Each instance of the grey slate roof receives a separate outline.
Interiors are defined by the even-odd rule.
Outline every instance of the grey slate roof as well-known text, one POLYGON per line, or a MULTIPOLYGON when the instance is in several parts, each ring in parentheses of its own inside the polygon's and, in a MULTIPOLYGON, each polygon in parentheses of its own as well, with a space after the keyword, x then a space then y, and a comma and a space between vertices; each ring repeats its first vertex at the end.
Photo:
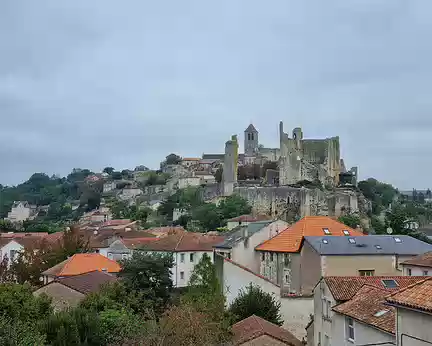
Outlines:
POLYGON ((343 236, 309 236, 305 237, 305 241, 309 243, 319 254, 324 255, 374 255, 385 254, 389 255, 393 254, 402 255, 418 255, 432 250, 432 245, 412 237, 404 235, 370 235, 361 237, 343 236), (348 240, 353 239, 355 243, 348 240), (400 242, 397 241, 399 238, 400 242))
POLYGON ((231 249, 236 244, 241 241, 251 237, 251 236, 259 231, 266 226, 273 222, 272 220, 268 220, 264 221, 261 221, 249 223, 247 226, 239 226, 235 228, 228 232, 224 233, 225 239, 223 242, 216 245, 213 247, 218 248, 231 249), (244 236, 244 233, 247 228, 247 237, 244 236))
POLYGON ((251 132, 258 133, 258 132, 254 126, 253 124, 250 124, 246 129, 244 132, 251 132))
POLYGON ((203 154, 202 159, 207 160, 211 160, 209 159, 216 160, 224 160, 225 154, 203 154))

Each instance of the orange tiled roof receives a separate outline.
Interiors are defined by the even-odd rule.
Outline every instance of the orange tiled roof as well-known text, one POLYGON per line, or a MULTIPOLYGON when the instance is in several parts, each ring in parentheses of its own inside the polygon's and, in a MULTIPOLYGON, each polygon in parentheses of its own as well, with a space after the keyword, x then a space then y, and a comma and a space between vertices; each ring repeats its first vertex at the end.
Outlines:
POLYGON ((408 287, 394 294, 387 298, 388 302, 398 305, 425 311, 428 312, 432 312, 432 277, 428 277, 428 278, 422 281, 408 287))
POLYGON ((409 286, 420 281, 423 281, 425 277, 417 276, 327 276, 323 278, 331 293, 336 301, 346 301, 351 299, 360 289, 364 284, 387 290, 389 294, 409 286), (394 288, 389 288, 384 286, 383 280, 394 280, 398 286, 394 288))
POLYGON ((391 334, 395 334, 395 309, 387 305, 385 298, 388 294, 388 290, 381 289, 368 285, 364 285, 352 299, 333 308, 334 311, 353 318, 364 323, 375 327, 391 334))
POLYGON ((101 271, 105 270, 110 273, 118 273, 121 269, 120 265, 116 262, 106 257, 96 253, 86 253, 82 254, 76 254, 66 260, 47 270, 43 273, 44 275, 60 277, 64 276, 68 276, 77 275, 94 271, 101 271))
POLYGON ((327 235, 340 236, 345 236, 343 231, 346 230, 350 233, 348 235, 359 236, 365 235, 363 233, 353 229, 327 216, 308 216, 303 218, 293 225, 283 231, 274 237, 257 246, 256 250, 262 251, 283 252, 296 252, 300 251, 304 235, 305 236, 323 236, 327 235), (324 233, 324 229, 329 229, 330 234, 324 233))

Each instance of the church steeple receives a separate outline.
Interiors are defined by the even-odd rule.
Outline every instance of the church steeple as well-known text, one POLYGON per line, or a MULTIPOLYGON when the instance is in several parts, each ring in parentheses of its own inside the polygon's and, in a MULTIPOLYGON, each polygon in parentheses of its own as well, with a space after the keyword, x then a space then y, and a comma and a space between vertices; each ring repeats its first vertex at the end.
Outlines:
POLYGON ((244 151, 246 156, 255 156, 258 150, 258 132, 252 123, 245 129, 244 134, 244 151))

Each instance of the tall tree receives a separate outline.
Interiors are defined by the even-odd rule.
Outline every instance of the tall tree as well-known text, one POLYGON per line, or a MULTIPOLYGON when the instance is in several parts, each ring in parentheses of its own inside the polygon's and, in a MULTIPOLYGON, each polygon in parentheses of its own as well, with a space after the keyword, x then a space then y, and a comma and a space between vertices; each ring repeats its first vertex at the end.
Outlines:
POLYGON ((242 289, 236 299, 234 300, 229 309, 230 313, 234 316, 235 322, 240 321, 252 315, 255 315, 263 318, 270 322, 281 326, 283 323, 280 312, 281 304, 280 302, 276 300, 275 296, 263 291, 260 287, 250 284, 246 289, 242 289))

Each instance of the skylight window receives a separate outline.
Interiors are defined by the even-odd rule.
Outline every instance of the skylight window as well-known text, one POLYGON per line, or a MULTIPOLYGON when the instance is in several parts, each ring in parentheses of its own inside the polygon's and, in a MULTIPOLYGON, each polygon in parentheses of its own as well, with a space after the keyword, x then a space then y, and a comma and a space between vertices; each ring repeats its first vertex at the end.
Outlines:
POLYGON ((331 234, 328 228, 323 228, 323 230, 324 234, 329 235, 331 234))
POLYGON ((382 282, 385 288, 397 288, 398 286, 397 282, 395 280, 391 279, 384 279, 386 280, 382 280, 382 282))
POLYGON ((379 317, 382 316, 388 312, 390 311, 388 310, 381 310, 374 314, 375 317, 379 317))
POLYGON ((397 243, 401 243, 402 242, 401 238, 397 237, 394 237, 395 242, 397 243))
POLYGON ((348 235, 346 236, 350 235, 349 231, 347 230, 343 230, 344 235, 348 235))
POLYGON ((357 241, 353 238, 349 238, 348 240, 351 244, 355 244, 356 242, 357 241))
POLYGON ((324 244, 328 244, 328 240, 327 239, 323 239, 322 241, 324 244))
POLYGON ((375 245, 376 249, 380 250, 383 248, 379 245, 375 245))

